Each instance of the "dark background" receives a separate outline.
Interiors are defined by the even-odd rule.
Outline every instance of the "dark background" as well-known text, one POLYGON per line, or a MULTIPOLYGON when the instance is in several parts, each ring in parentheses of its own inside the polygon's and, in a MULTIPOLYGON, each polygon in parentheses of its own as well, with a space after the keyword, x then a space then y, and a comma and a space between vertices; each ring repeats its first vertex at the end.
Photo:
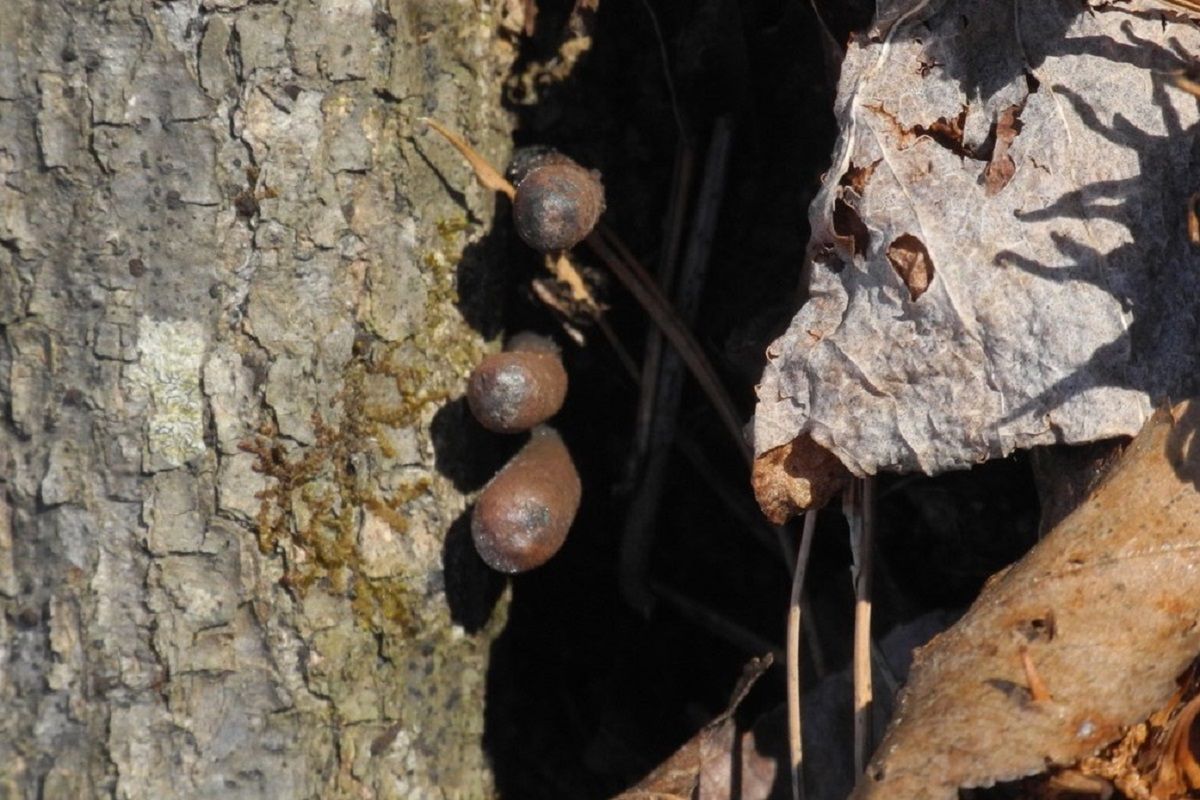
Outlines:
MULTIPOLYGON (((790 576, 774 533, 756 511, 746 468, 697 386, 685 383, 677 434, 700 448, 710 466, 708 478, 672 447, 653 530, 648 579, 652 602, 638 609, 621 593, 618 558, 631 497, 643 476, 629 468, 638 392, 603 335, 581 323, 587 342, 581 347, 562 334, 561 318, 534 297, 529 282, 545 275, 539 257, 508 232, 512 221, 502 212, 491 238, 505 256, 506 304, 487 324, 492 333, 532 329, 555 335, 572 381, 566 406, 555 421, 577 461, 584 488, 582 509, 562 552, 543 568, 515 578, 508 627, 495 645, 488 682, 486 742, 502 796, 509 798, 598 798, 611 796, 639 779, 725 708, 743 665, 766 646, 782 649, 790 576), (728 626, 699 618, 717 614, 728 626), (717 485, 733 499, 718 499, 717 485)), ((836 135, 830 41, 842 43, 869 24, 872 2, 827 2, 819 7, 832 39, 826 39, 812 6, 800 0, 601 0, 595 18, 572 18, 573 1, 539 0, 536 31, 520 43, 522 55, 507 88, 508 105, 519 121, 516 146, 551 145, 603 174, 608 206, 604 219, 651 271, 658 267, 676 156, 689 145, 699 172, 715 119, 726 114, 733 121, 733 151, 695 333, 748 421, 767 343, 782 331, 803 299, 800 279, 808 233, 807 212, 836 135), (589 23, 593 44, 564 81, 538 82, 568 37, 573 23, 589 23)), ((939 478, 885 476, 881 479, 874 635, 934 609, 955 612, 970 602, 987 576, 1022 553, 1035 539, 1038 505, 1027 460, 1015 458, 939 478)), ((846 524, 838 512, 821 515, 807 590, 822 663, 806 660, 808 681, 843 668, 850 657, 853 614, 846 524)), ((609 322, 626 349, 639 359, 648 322, 645 313, 582 247, 576 257, 598 279, 609 322)), ((743 725, 783 702, 783 668, 779 664, 766 674, 737 712, 743 725)), ((481 434, 488 471, 519 444, 481 434)), ((798 524, 784 531, 788 548, 795 548, 798 524)))

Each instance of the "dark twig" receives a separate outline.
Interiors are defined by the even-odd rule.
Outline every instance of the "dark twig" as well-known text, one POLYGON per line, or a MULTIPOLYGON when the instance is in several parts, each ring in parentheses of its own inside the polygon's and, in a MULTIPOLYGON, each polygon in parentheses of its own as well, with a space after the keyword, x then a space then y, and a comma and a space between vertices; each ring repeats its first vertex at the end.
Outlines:
MULTIPOLYGON (((653 413, 650 423, 649 457, 638 478, 621 538, 620 565, 620 585, 626 600, 636 608, 646 612, 650 598, 646 590, 647 572, 654 531, 654 523, 670 456, 670 445, 674 436, 682 392, 683 365, 675 351, 663 355, 653 413)), ((729 118, 720 118, 715 125, 710 144, 700 196, 681 267, 674 309, 682 326, 690 326, 696 315, 710 257, 712 240, 724 188, 732 131, 729 118)))
POLYGON ((741 424, 732 402, 696 339, 637 260, 611 231, 601 224, 586 238, 587 243, 650 315, 676 349, 714 407, 747 464, 751 462, 751 453, 742 435, 741 424))
POLYGON ((751 655, 760 656, 765 653, 771 653, 776 663, 782 661, 784 654, 773 644, 709 607, 659 582, 653 582, 650 587, 654 594, 668 603, 685 618, 751 655))
MULTIPOLYGON (((673 290, 675 272, 684 232, 684 223, 694 167, 694 156, 690 144, 682 144, 676 155, 671 195, 664 225, 664 235, 658 272, 658 280, 665 293, 673 290)), ((634 441, 628 473, 634 477, 642 470, 643 462, 650 448, 651 424, 654 416, 663 344, 662 332, 656 325, 647 330, 642 366, 642 378, 635 427, 634 441)))

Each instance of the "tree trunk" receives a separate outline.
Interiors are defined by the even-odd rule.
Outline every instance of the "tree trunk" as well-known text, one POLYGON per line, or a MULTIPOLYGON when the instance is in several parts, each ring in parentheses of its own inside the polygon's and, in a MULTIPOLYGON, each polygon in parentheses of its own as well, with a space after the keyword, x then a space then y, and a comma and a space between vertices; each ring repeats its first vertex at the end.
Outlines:
POLYGON ((487 260, 481 240, 495 206, 458 157, 416 121, 428 114, 460 129, 502 164, 510 135, 498 92, 513 56, 498 9, 470 0, 110 0, 4 0, 0 14, 0 394, 8 418, 0 433, 0 696, 0 798, 483 797, 492 792, 481 739, 488 646, 504 617, 461 548, 465 499, 453 463, 467 455, 456 434, 463 380, 491 333, 464 301, 486 304, 493 278, 461 287, 460 259, 487 260))

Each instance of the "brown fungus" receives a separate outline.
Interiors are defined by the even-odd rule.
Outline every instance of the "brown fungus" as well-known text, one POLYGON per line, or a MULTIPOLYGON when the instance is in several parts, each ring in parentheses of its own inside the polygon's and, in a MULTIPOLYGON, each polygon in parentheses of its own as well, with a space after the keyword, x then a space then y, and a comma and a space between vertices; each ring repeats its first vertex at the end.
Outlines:
POLYGON ((473 371, 468 382, 467 401, 473 415, 486 429, 500 433, 514 433, 528 430, 550 418, 562 407, 567 389, 567 377, 556 345, 550 339, 524 332, 512 338, 505 352, 486 356, 473 371))
POLYGON ((514 223, 519 236, 534 249, 544 253, 553 253, 569 249, 589 235, 605 207, 603 188, 597 172, 588 170, 565 156, 554 152, 544 152, 509 171, 517 178, 513 209, 514 223))
POLYGON ((561 548, 578 509, 581 495, 581 482, 569 453, 557 432, 545 426, 534 429, 530 440, 485 486, 473 510, 471 526, 475 547, 484 561, 492 568, 505 573, 523 572, 542 565, 561 548))

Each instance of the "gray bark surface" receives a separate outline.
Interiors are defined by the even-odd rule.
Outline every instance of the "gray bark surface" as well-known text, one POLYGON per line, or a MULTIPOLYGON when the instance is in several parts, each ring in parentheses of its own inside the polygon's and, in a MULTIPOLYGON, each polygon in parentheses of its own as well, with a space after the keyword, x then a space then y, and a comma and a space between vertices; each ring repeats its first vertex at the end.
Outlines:
POLYGON ((462 456, 433 435, 436 414, 454 430, 453 401, 487 343, 457 309, 456 268, 490 225, 494 198, 477 187, 460 158, 415 121, 428 114, 464 131, 493 161, 504 163, 510 130, 498 93, 514 53, 498 31, 503 11, 485 3, 406 0, 114 0, 110 2, 3 0, 0 25, 0 559, 0 798, 485 797, 492 792, 481 739, 488 648, 505 614, 453 620, 446 592, 455 558, 444 540, 465 507, 464 491, 434 463, 462 456))

